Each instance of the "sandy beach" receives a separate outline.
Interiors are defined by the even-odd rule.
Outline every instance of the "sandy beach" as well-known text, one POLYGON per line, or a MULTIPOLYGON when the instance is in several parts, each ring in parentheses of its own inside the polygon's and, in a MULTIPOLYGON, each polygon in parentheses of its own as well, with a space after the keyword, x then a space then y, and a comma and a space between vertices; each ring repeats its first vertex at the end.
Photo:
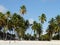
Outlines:
POLYGON ((0 45, 60 45, 60 41, 56 40, 48 41, 6 41, 0 40, 0 45))

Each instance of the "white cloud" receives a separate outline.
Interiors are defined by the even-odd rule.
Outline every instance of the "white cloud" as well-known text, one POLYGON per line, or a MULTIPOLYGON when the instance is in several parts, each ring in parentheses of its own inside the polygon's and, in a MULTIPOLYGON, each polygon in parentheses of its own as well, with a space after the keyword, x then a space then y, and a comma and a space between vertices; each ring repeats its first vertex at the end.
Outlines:
POLYGON ((5 12, 8 10, 2 5, 0 5, 0 12, 6 13, 5 12))
POLYGON ((32 25, 34 21, 31 17, 29 20, 30 25, 31 23, 32 25))

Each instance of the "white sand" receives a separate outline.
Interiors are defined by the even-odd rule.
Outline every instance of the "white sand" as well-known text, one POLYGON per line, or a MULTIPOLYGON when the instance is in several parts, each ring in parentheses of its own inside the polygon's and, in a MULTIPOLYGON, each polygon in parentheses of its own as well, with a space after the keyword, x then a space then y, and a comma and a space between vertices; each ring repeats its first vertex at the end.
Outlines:
POLYGON ((57 41, 53 40, 55 41, 6 41, 0 40, 0 45, 60 45, 60 41, 56 40, 57 41))

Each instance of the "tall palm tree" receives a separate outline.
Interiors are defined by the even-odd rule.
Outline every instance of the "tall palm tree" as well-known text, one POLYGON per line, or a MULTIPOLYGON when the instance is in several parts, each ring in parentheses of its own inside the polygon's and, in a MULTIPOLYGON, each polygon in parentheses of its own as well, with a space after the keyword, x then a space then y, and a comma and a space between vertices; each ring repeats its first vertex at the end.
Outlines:
POLYGON ((23 17, 22 17, 19 15, 15 13, 14 13, 11 20, 12 20, 13 25, 17 32, 20 38, 23 38, 26 30, 29 26, 29 24, 28 20, 24 20, 23 17))
POLYGON ((53 17, 49 22, 48 28, 47 31, 49 35, 50 41, 52 38, 52 36, 55 31, 55 27, 56 23, 55 25, 55 19, 53 17))
POLYGON ((46 15, 44 13, 40 16, 39 17, 40 22, 41 20, 41 23, 44 23, 46 20, 46 15))
POLYGON ((23 5, 19 8, 21 8, 20 11, 22 15, 23 13, 23 16, 26 12, 26 8, 25 5, 23 5))
MULTIPOLYGON (((5 15, 2 12, 0 12, 0 25, 1 27, 4 28, 5 25, 6 25, 6 18, 5 15)), ((4 39, 4 33, 3 33, 3 39, 4 39)), ((4 29, 3 29, 4 30, 4 29)), ((4 32, 4 31, 3 31, 4 32)))
POLYGON ((38 36, 39 35, 38 39, 39 37, 40 39, 40 36, 42 32, 42 25, 41 24, 36 22, 35 20, 32 26, 32 30, 34 30, 34 34, 36 34, 38 36))
POLYGON ((43 12, 41 16, 39 16, 39 20, 42 25, 46 20, 46 16, 43 12))
POLYGON ((20 32, 18 27, 22 24, 21 20, 22 20, 19 14, 18 16, 17 13, 14 13, 11 19, 13 26, 15 30, 15 32, 16 30, 18 34, 20 32))
POLYGON ((34 30, 34 34, 36 34, 36 30, 37 26, 36 28, 37 22, 35 20, 32 25, 32 30, 34 30))
POLYGON ((49 25, 47 30, 49 38, 50 41, 52 39, 53 29, 51 25, 49 25))
POLYGON ((6 25, 8 29, 8 23, 10 19, 11 13, 10 15, 10 11, 7 11, 5 15, 6 19, 6 25))
MULTIPOLYGON (((8 29, 8 23, 10 19, 11 13, 10 15, 10 11, 7 11, 5 15, 6 19, 6 25, 4 27, 7 32, 8 29), (6 30, 6 28, 7 28, 7 29, 6 30)), ((6 40, 7 38, 7 33, 6 35, 6 40)))
POLYGON ((56 16, 56 20, 58 27, 58 29, 59 39, 60 41, 60 15, 58 15, 56 16))
POLYGON ((39 39, 40 38, 42 31, 42 26, 39 22, 37 25, 37 34, 39 35, 39 39))

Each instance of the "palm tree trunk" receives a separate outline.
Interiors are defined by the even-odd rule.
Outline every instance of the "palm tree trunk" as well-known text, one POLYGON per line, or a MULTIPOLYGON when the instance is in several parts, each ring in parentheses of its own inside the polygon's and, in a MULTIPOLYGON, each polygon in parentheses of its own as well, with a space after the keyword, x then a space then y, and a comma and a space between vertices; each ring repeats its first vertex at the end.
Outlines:
POLYGON ((4 31, 3 33, 3 41, 4 39, 4 31))
POLYGON ((59 37, 59 41, 60 39, 60 23, 58 24, 59 26, 59 32, 58 30, 59 37))
POLYGON ((41 34, 39 32, 39 41, 40 39, 41 34))
POLYGON ((6 32, 6 36, 5 40, 7 40, 7 34, 6 32))
POLYGON ((58 31, 59 39, 60 41, 60 31, 58 31))
POLYGON ((50 33, 50 40, 52 40, 52 33, 50 33))

